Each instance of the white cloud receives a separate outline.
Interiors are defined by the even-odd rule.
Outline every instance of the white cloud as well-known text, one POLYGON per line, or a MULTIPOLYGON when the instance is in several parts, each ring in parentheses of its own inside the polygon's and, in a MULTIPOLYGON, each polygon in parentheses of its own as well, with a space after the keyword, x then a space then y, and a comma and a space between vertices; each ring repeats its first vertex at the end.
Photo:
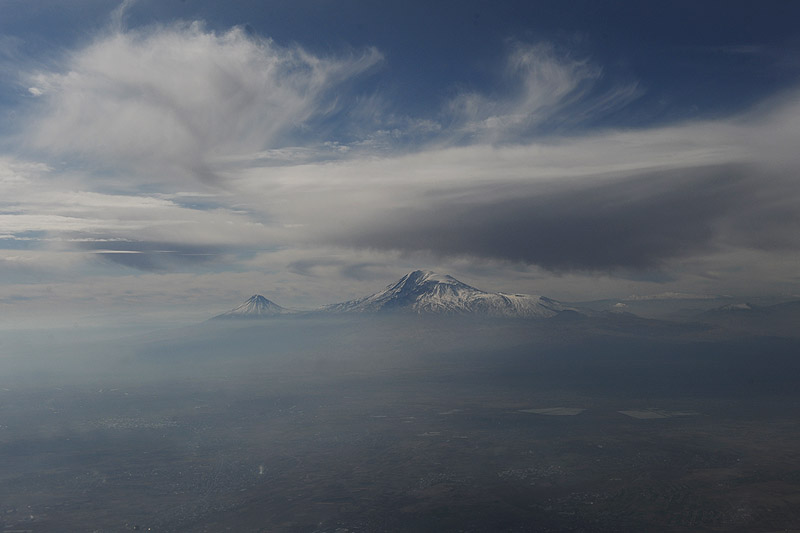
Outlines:
POLYGON ((213 180, 216 159, 267 149, 285 144, 281 136, 290 133, 316 114, 330 111, 330 102, 325 103, 326 93, 333 87, 375 65, 382 57, 375 49, 337 58, 319 58, 298 47, 283 48, 268 40, 252 37, 239 27, 223 33, 208 32, 199 22, 124 32, 119 30, 103 37, 66 57, 63 72, 40 72, 31 76, 31 92, 45 97, 45 107, 30 132, 35 146, 62 155, 79 156, 110 169, 136 170, 142 178, 156 183, 187 175, 213 180))
POLYGON ((263 215, 251 215, 232 205, 219 203, 229 195, 191 192, 184 191, 172 194, 104 193, 88 190, 96 185, 90 177, 75 173, 60 174, 47 166, 6 157, 0 160, 0 237, 3 247, 11 249, 12 256, 21 257, 16 249, 23 245, 30 253, 39 252, 35 264, 38 269, 62 269, 61 263, 72 265, 90 262, 101 249, 111 249, 114 253, 141 252, 154 253, 175 252, 196 260, 253 252, 278 245, 285 239, 279 224, 273 224, 263 215), (54 255, 40 255, 45 252, 63 254, 63 261, 58 261, 54 255))
POLYGON ((113 195, 76 191, 47 192, 38 198, 27 198, 0 214, 0 227, 9 233, 43 232, 51 241, 76 242, 111 239, 150 242, 180 243, 190 245, 240 246, 274 244, 279 237, 275 230, 241 212, 226 208, 202 209, 191 209, 166 200, 144 196, 113 195))
POLYGON ((48 173, 52 170, 48 165, 41 163, 25 161, 15 158, 7 156, 0 156, 0 186, 6 201, 13 191, 10 187, 16 187, 22 184, 29 183, 32 178, 39 177, 48 173))
POLYGON ((515 194, 520 186, 539 186, 542 193, 557 188, 593 186, 645 171, 744 162, 751 158, 750 147, 742 141, 743 133, 734 124, 709 122, 648 130, 628 131, 609 131, 580 137, 499 147, 483 143, 462 147, 434 148, 400 156, 370 157, 357 156, 343 160, 279 166, 258 166, 237 172, 231 183, 242 205, 254 211, 265 210, 287 223, 300 224, 310 229, 342 227, 396 208, 424 206, 441 199, 502 198, 515 194))

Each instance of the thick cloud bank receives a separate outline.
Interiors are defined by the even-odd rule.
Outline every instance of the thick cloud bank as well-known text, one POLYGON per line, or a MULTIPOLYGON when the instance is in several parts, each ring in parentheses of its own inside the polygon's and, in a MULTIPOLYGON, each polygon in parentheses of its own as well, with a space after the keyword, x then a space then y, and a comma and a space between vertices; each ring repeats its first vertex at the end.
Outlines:
POLYGON ((755 189, 752 170, 731 165, 670 170, 639 175, 600 184, 584 183, 558 187, 551 191, 535 186, 515 186, 501 197, 476 191, 463 200, 433 202, 423 208, 393 209, 370 224, 364 224, 347 239, 351 245, 407 251, 425 250, 447 255, 467 255, 524 262, 557 271, 568 270, 611 271, 615 269, 646 269, 659 267, 667 260, 709 251, 729 239, 741 242, 744 237, 725 227, 735 215, 746 209, 755 189))

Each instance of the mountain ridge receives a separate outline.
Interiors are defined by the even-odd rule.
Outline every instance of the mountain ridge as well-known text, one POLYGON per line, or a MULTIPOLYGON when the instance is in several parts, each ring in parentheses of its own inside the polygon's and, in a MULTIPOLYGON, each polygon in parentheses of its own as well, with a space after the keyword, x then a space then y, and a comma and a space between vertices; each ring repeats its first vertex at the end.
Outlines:
POLYGON ((262 296, 257 294, 236 308, 212 318, 217 319, 239 319, 262 318, 293 314, 384 314, 394 312, 422 315, 471 315, 502 318, 549 318, 566 311, 592 316, 594 312, 565 304, 543 296, 522 294, 493 293, 481 290, 466 284, 449 275, 441 274, 428 270, 414 270, 378 292, 359 298, 323 306, 315 310, 295 311, 284 308, 262 296))

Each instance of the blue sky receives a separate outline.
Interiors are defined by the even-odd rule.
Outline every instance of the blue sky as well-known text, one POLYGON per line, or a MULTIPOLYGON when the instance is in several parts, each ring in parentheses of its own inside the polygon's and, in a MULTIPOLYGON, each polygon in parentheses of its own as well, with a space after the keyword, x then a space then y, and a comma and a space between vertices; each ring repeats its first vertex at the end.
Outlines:
MULTIPOLYGON (((285 46, 298 44, 316 54, 339 53, 346 49, 375 46, 387 56, 387 66, 365 83, 365 90, 387 90, 400 110, 434 114, 442 101, 463 85, 486 91, 497 85, 498 63, 507 51, 507 40, 558 43, 577 55, 590 57, 603 68, 608 77, 628 77, 647 88, 640 105, 619 114, 613 123, 631 124, 734 111, 776 91, 790 87, 797 81, 797 51, 800 45, 794 21, 800 9, 791 2, 766 2, 756 7, 750 2, 571 2, 564 6, 554 2, 337 2, 234 2, 227 4, 187 0, 170 2, 140 1, 131 5, 124 16, 128 29, 181 20, 203 20, 209 30, 223 31, 238 25, 255 34, 268 37, 285 46)), ((4 0, 0 32, 20 39, 33 60, 46 60, 67 47, 81 46, 106 28, 113 3, 104 1, 40 2, 4 0)))
POLYGON ((257 291, 286 306, 311 307, 372 291, 414 267, 443 270, 485 289, 544 294, 568 300, 677 293, 790 299, 800 297, 798 222, 800 203, 796 146, 800 129, 800 32, 795 28, 800 8, 792 2, 400 2, 133 2, 0 0, 0 311, 13 322, 116 319, 192 320, 223 309, 257 291))

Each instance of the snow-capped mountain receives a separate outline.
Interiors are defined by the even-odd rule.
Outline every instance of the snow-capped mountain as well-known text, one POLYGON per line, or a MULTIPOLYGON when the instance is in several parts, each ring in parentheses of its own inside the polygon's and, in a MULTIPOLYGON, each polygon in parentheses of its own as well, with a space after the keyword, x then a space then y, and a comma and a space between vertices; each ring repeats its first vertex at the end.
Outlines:
POLYGON ((545 297, 519 294, 489 293, 467 285, 448 275, 442 275, 429 271, 417 270, 406 275, 397 282, 386 287, 383 291, 362 298, 323 307, 324 311, 336 313, 361 313, 395 311, 403 311, 421 314, 428 313, 450 315, 477 314, 495 317, 530 318, 546 318, 554 316, 563 311, 582 311, 545 297))
POLYGON ((251 297, 242 304, 234 309, 213 317, 215 319, 230 319, 253 318, 262 318, 293 313, 294 312, 278 305, 266 298, 258 294, 251 297))

